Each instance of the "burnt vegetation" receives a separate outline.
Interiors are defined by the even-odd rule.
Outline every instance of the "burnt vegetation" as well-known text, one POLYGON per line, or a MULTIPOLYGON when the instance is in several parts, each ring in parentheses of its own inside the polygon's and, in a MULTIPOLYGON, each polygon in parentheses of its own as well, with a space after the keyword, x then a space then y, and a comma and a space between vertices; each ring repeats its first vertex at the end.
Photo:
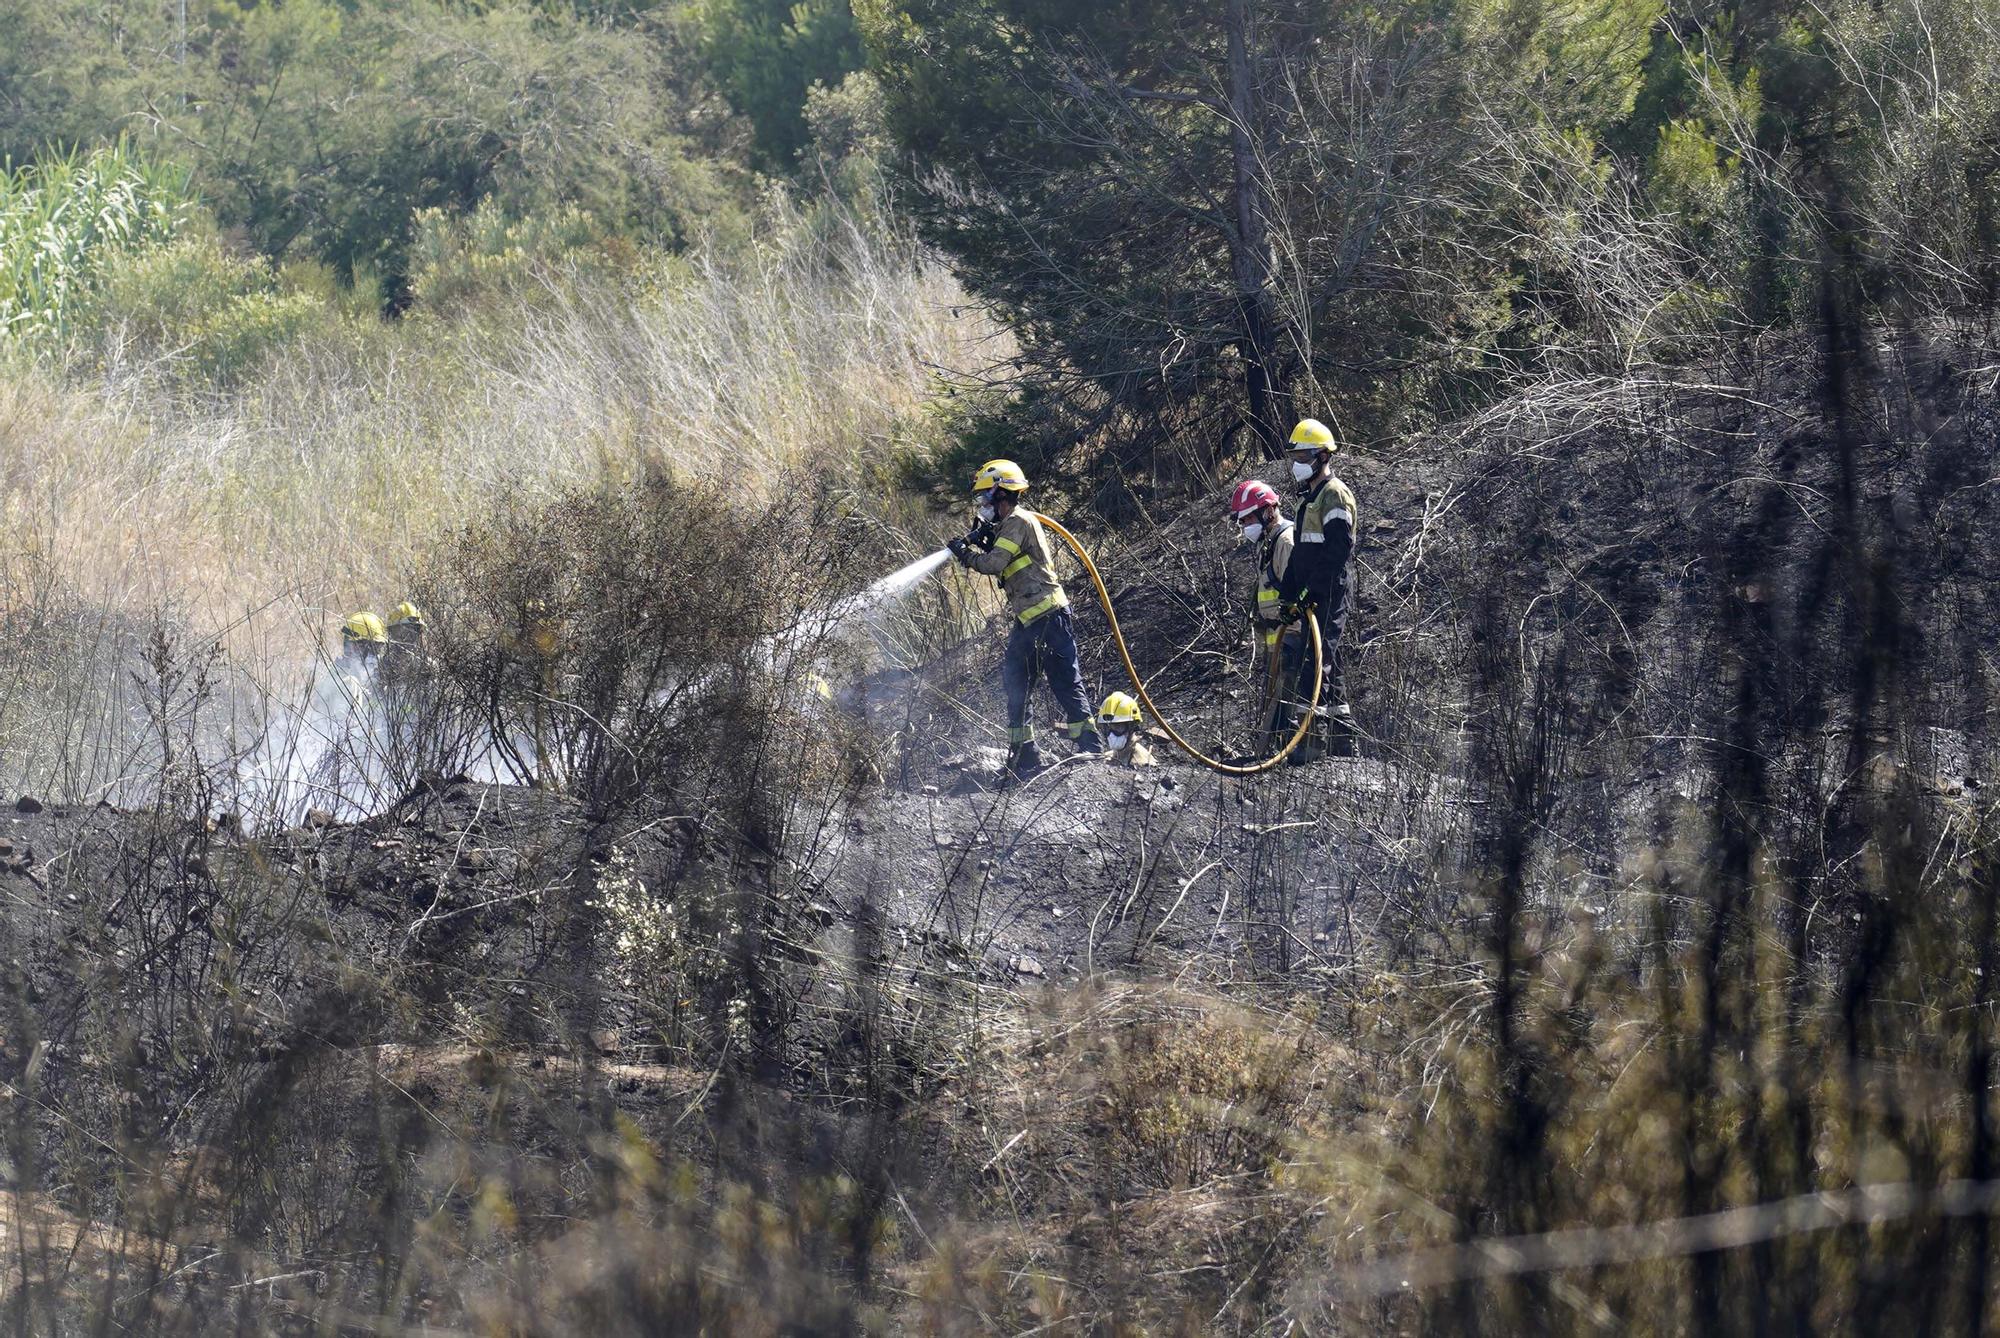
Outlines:
MULTIPOLYGON (((2000 961, 2000 834, 1992 801, 2000 547, 1993 147, 2000 36, 1980 5, 1397 4, 1364 13, 1264 0, 1209 6, 915 0, 764 11, 743 3, 625 10, 358 6, 356 62, 423 40, 394 107, 444 100, 474 38, 517 67, 579 72, 533 123, 596 125, 597 218, 536 157, 534 125, 446 199, 409 165, 343 157, 392 217, 291 217, 260 185, 285 150, 242 146, 218 207, 242 237, 155 238, 111 263, 77 247, 73 310, 44 309, 1 398, 0 495, 24 540, 0 552, 0 775, 28 778, 0 815, 0 1314, 15 1333, 1819 1333, 1984 1332, 1995 1317, 1994 973, 2000 961), (1237 752, 1262 717, 1245 609, 1254 574, 1216 504, 1232 478, 1262 474, 1291 417, 1325 406, 1361 509, 1347 674, 1361 754, 1226 781, 1169 749, 1139 770, 1068 758, 1027 784, 998 784, 997 602, 949 567, 889 599, 871 584, 959 525, 965 460, 1012 453, 1036 479, 1032 501, 1090 539, 1151 694, 1202 747, 1237 752), (430 630, 357 698, 290 703, 242 665, 255 611, 217 632, 192 581, 105 593, 66 519, 23 509, 66 455, 27 450, 46 378, 223 428, 304 404, 361 501, 466 493, 394 566, 430 630), (459 453, 520 422, 562 469, 443 469, 399 492, 366 470, 378 398, 421 350, 424 382, 481 403, 459 453), (812 402, 811 426, 701 428, 716 378, 689 350, 730 349, 769 403, 812 402), (933 345, 913 335, 946 267, 996 323, 933 345), (160 293, 218 285, 190 324, 227 379, 124 340, 179 347, 160 293), (630 71, 689 70, 672 117, 630 71), (341 310, 338 349, 287 325, 341 310), (750 167, 794 174, 755 204, 750 167), (318 271, 280 238, 320 236, 318 271), (932 386, 928 347, 964 359, 932 386)), ((333 11, 303 3, 196 19, 195 89, 262 86, 276 128, 311 122, 262 63, 333 11)), ((91 123, 98 104, 15 69, 88 44, 86 14, 0 19, 0 129, 91 123)), ((1122 688, 1106 619, 1063 557, 1091 692, 1122 688)), ((214 94, 155 101, 190 144, 221 108, 214 94)), ((377 504, 292 536, 418 528, 377 504)), ((161 77, 139 54, 94 99, 161 77)), ((348 78, 301 45, 315 91, 348 78)))
MULTIPOLYGON (((1987 802, 1993 390, 1975 346, 1830 322, 1820 337, 1765 344, 1727 387, 1685 376, 1606 384, 1439 451, 1365 463, 1367 630, 1351 655, 1367 757, 1224 784, 1171 760, 1147 776, 1069 765, 1018 791, 953 787, 987 668, 977 647, 930 653, 964 605, 943 586, 899 612, 915 663, 886 664, 812 621, 886 541, 827 502, 814 532, 851 536, 846 560, 758 542, 782 517, 674 484, 502 507, 445 543, 424 588, 438 628, 424 700, 391 738, 414 773, 399 798, 362 822, 229 810, 226 756, 204 757, 202 657, 162 632, 152 645, 155 800, 129 811, 78 801, 7 816, 10 1307, 23 1329, 249 1330, 480 1323, 512 1331, 1065 1327, 1584 1329, 1632 1319, 1669 1329, 1976 1327, 1989 1305, 1995 850, 1987 802), (546 741, 510 786, 464 778, 474 748, 546 741)), ((1234 621, 1243 574, 1192 521, 1128 541, 1118 560, 1214 571, 1213 585, 1141 581, 1117 595, 1163 697, 1221 733, 1248 678, 1234 621)), ((1087 655, 1108 661, 1101 617, 1083 613, 1087 655)))

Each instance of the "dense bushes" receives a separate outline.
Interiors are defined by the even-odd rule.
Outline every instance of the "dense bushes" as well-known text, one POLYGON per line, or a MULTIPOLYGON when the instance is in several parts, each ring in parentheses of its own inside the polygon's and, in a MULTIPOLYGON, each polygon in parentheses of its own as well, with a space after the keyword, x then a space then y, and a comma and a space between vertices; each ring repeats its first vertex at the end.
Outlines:
POLYGON ((96 290, 79 307, 69 333, 85 362, 94 356, 147 363, 172 386, 213 390, 231 389, 261 370, 268 360, 339 327, 351 318, 352 302, 328 272, 307 261, 280 268, 261 258, 232 253, 207 229, 194 229, 168 245, 118 256, 105 265, 96 290))
MULTIPOLYGON (((1991 303, 1996 193, 1990 141, 2000 44, 1989 5, 1845 4, 1802 11, 1604 1, 1582 5, 1416 0, 1361 12, 1267 0, 1218 7, 1191 24, 1179 7, 1142 1, 1077 10, 1013 0, 967 4, 882 0, 860 8, 918 220, 973 290, 1007 318, 1026 350, 1003 428, 1062 449, 1081 439, 1170 478, 1273 449, 1296 417, 1318 412, 1350 438, 1380 443, 1503 399, 1521 387, 1688 357, 1695 342, 1813 319, 1824 263, 1838 256, 1877 310, 1912 318, 1959 314, 1991 303)), ((1094 476, 1103 457, 1092 448, 1070 466, 1094 476)))
POLYGON ((638 24, 528 4, 395 6, 306 1, 268 6, 190 5, 184 32, 170 7, 135 7, 111 30, 88 4, 62 3, 15 11, 0 24, 0 154, 24 163, 53 145, 90 144, 123 129, 144 150, 187 167, 224 227, 267 256, 313 255, 347 276, 381 281, 389 298, 400 297, 415 211, 434 206, 462 212, 491 197, 516 215, 573 203, 638 234, 675 243, 743 227, 749 193, 733 122, 671 23, 638 24))
POLYGON ((694 35, 704 58, 734 106, 754 127, 758 158, 764 167, 786 172, 808 147, 813 132, 807 107, 815 88, 836 86, 861 65, 862 54, 848 0, 699 0, 692 6, 694 35))
POLYGON ((839 731, 829 718, 809 732, 786 728, 803 710, 826 705, 811 687, 815 662, 838 653, 810 612, 853 581, 863 548, 833 539, 842 526, 825 491, 779 489, 778 501, 757 505, 719 487, 655 479, 624 491, 577 489, 545 504, 498 501, 458 533, 420 576, 417 589, 436 622, 440 686, 483 716, 490 741, 518 778, 559 785, 605 810, 647 795, 706 794, 720 787, 745 804, 767 789, 758 760, 781 740, 784 783, 810 789, 824 749, 838 747, 839 731))
POLYGON ((462 217, 437 209, 420 210, 414 219, 415 238, 410 255, 410 293, 413 309, 421 314, 449 316, 467 313, 484 299, 525 297, 530 284, 592 279, 636 265, 641 253, 583 209, 570 205, 514 218, 490 198, 462 217))

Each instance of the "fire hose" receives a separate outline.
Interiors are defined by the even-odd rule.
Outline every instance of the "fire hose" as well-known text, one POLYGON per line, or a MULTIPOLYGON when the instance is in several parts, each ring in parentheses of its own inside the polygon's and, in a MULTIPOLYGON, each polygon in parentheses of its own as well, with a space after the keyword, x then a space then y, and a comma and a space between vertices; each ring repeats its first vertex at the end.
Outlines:
POLYGON ((1078 559, 1093 584, 1121 660, 1142 705, 1167 736, 1196 762, 1223 775, 1254 776, 1282 764, 1303 740, 1313 722, 1321 698, 1324 654, 1320 629, 1313 610, 1307 606, 1302 619, 1310 639, 1314 664, 1312 697, 1287 743, 1271 757, 1246 765, 1232 764, 1206 755, 1175 730, 1151 699, 1134 663, 1116 617, 1106 585, 1088 552, 1064 526, 1048 517, 1035 512, 1036 519, 1063 540, 1078 559))

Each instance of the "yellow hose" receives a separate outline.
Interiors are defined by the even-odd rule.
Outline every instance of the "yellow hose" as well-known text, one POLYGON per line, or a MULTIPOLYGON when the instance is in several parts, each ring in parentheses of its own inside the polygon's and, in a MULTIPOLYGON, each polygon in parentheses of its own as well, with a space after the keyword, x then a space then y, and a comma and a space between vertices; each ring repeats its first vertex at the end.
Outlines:
POLYGON ((1127 674, 1144 708, 1170 739, 1197 762, 1221 774, 1239 776, 1257 775, 1281 764, 1301 742, 1314 720, 1322 691, 1323 651, 1320 629, 1310 607, 1303 618, 1310 637, 1315 668, 1311 701, 1292 735, 1283 748, 1269 758, 1250 765, 1233 765, 1203 754, 1174 729, 1152 701, 1130 655, 1106 587, 1092 559, 1074 535, 1055 520, 1036 512, 1036 519, 1063 539, 1082 565, 1093 584, 1127 674))

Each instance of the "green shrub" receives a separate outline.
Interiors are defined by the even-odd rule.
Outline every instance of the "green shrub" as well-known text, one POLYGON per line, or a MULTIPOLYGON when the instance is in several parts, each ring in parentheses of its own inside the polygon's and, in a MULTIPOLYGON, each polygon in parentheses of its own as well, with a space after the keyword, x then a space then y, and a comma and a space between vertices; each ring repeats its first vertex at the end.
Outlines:
POLYGON ((554 270, 612 271, 630 266, 638 253, 611 233, 589 212, 572 205, 514 218, 490 198, 468 215, 456 215, 437 208, 418 212, 411 252, 411 291, 417 309, 438 315, 469 308, 494 297, 519 295, 554 270))
POLYGON ((816 86, 836 84, 864 63, 851 5, 842 0, 699 0, 689 7, 696 46, 733 105, 754 127, 755 149, 763 167, 788 171, 808 148, 816 131, 807 107, 816 86))
POLYGON ((330 270, 310 262, 293 262, 280 268, 263 259, 231 253, 212 232, 186 234, 166 245, 112 259, 94 293, 77 315, 77 334, 105 343, 115 340, 129 352, 166 360, 180 377, 218 387, 234 384, 275 351, 342 320, 343 295, 330 270))
POLYGON ((1692 229, 1704 229, 1720 218, 1728 205, 1735 162, 1719 152, 1710 134, 1699 121, 1679 118, 1662 127, 1649 181, 1656 199, 1692 229))
POLYGON ((329 318, 326 301, 311 292, 263 290, 246 294, 230 302, 202 325, 195 352, 197 365, 204 376, 215 385, 228 384, 261 364, 267 357, 308 335, 329 318))
POLYGON ((119 329, 128 337, 152 343, 167 343, 206 320, 223 307, 260 290, 270 280, 266 268, 253 258, 233 255, 219 246, 212 234, 188 234, 159 247, 114 258, 106 265, 97 290, 79 312, 78 328, 88 333, 119 329))
POLYGON ((865 71, 847 75, 836 87, 815 83, 807 92, 804 113, 811 143, 803 153, 811 170, 841 199, 860 205, 873 204, 881 188, 882 172, 891 152, 885 102, 879 81, 865 71))
POLYGON ((0 332, 29 337, 61 331, 77 303, 87 295, 107 262, 120 254, 144 250, 172 236, 187 219, 190 201, 186 170, 149 161, 121 143, 83 155, 52 156, 16 170, 0 171, 0 332))

